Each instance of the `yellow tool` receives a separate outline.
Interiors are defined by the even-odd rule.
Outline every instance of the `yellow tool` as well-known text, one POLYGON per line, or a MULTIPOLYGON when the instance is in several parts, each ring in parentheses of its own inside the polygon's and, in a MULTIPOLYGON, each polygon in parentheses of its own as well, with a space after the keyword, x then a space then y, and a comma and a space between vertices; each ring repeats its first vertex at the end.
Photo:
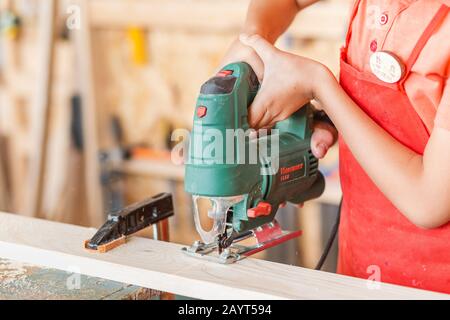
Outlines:
POLYGON ((137 65, 145 65, 148 60, 146 44, 145 36, 145 32, 141 28, 135 27, 129 27, 127 33, 129 38, 132 45, 132 58, 133 62, 137 65))
POLYGON ((11 39, 17 39, 19 35, 20 31, 21 21, 19 16, 12 11, 11 10, 7 10, 3 12, 2 11, 0 18, 0 28, 1 32, 11 39))

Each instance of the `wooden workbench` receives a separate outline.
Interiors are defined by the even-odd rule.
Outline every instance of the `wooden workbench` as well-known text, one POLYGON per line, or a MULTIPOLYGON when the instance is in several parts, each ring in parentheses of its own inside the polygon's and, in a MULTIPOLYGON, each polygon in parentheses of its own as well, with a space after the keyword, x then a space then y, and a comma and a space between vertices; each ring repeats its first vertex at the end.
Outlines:
POLYGON ((450 299, 449 295, 441 294, 386 284, 381 284, 378 289, 374 289, 364 280, 318 271, 249 258, 231 265, 222 265, 188 257, 181 252, 181 245, 134 237, 124 245, 104 254, 92 253, 83 249, 83 241, 89 238, 95 233, 94 229, 30 218, 0 212, 0 257, 67 271, 75 267, 83 274, 201 299, 389 299, 450 299))
POLYGON ((0 300, 66 300, 64 299, 73 300, 79 299, 88 300, 147 300, 155 298, 159 298, 160 292, 154 290, 121 283, 114 281, 77 274, 75 269, 70 272, 49 268, 37 266, 26 263, 0 258, 0 300))

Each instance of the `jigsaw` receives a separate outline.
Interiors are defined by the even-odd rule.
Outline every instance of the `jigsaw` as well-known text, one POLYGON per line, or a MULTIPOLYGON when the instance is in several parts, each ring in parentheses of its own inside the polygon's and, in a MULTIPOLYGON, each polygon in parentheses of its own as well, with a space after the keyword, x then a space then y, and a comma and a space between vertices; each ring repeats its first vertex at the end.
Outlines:
POLYGON ((195 225, 201 239, 190 246, 182 249, 186 254, 223 263, 232 263, 260 251, 279 244, 300 235, 301 231, 283 231, 275 218, 278 209, 288 202, 299 204, 311 199, 319 197, 323 192, 325 185, 324 177, 318 169, 318 160, 312 153, 310 146, 314 109, 311 104, 305 105, 287 119, 278 123, 267 135, 245 134, 251 131, 248 122, 248 109, 261 86, 251 66, 244 62, 236 62, 226 66, 213 77, 203 84, 197 101, 185 170, 185 190, 193 196, 195 225), (207 217, 212 219, 212 229, 206 230, 202 227, 201 203, 202 198, 210 202, 207 217))

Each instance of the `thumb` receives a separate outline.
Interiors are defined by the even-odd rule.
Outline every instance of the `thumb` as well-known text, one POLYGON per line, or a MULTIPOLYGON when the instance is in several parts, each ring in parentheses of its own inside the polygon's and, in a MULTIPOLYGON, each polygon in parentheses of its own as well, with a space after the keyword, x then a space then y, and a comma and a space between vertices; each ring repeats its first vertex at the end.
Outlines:
POLYGON ((323 158, 326 154, 328 150, 334 143, 336 139, 337 134, 336 129, 329 125, 321 122, 317 122, 314 126, 314 130, 311 139, 311 149, 315 157, 319 158, 319 159, 323 158))
POLYGON ((277 49, 270 43, 258 34, 249 35, 245 34, 240 34, 239 39, 243 44, 252 48, 258 55, 262 59, 264 63, 268 60, 270 60, 273 55, 277 49))

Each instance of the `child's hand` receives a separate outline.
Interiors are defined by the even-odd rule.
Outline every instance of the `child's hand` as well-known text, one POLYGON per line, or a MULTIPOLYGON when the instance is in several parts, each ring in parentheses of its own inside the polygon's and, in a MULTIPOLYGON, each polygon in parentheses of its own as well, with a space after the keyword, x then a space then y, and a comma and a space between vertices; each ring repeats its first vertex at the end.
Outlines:
POLYGON ((221 68, 230 63, 233 63, 238 61, 242 61, 248 63, 252 68, 255 72, 259 80, 261 81, 263 77, 264 71, 264 65, 261 59, 255 51, 250 47, 243 44, 237 38, 232 44, 225 55, 220 64, 221 68))
POLYGON ((261 87, 249 111, 249 122, 252 127, 257 128, 265 128, 272 127, 275 123, 287 118, 305 104, 314 99, 314 94, 315 82, 323 67, 320 63, 284 52, 273 46, 259 35, 241 35, 240 39, 242 43, 252 48, 258 55, 261 59, 264 65, 264 72, 261 87))
POLYGON ((336 128, 325 122, 318 121, 314 123, 314 127, 313 132, 311 139, 311 149, 315 157, 319 159, 323 158, 326 154, 329 148, 336 142, 338 135, 336 128))
MULTIPOLYGON (((254 50, 261 59, 264 65, 264 72, 261 87, 255 99, 249 109, 249 124, 254 128, 269 128, 273 126, 278 122, 287 118, 301 107, 312 100, 316 97, 316 89, 323 78, 329 76, 330 74, 326 67, 315 61, 288 53, 281 51, 272 45, 259 35, 240 35, 240 41, 254 50)), ((333 145, 337 137, 337 132, 332 126, 322 123, 316 123, 314 132, 311 143, 311 147, 313 152, 316 157, 320 158, 324 157, 329 147, 333 145)))

